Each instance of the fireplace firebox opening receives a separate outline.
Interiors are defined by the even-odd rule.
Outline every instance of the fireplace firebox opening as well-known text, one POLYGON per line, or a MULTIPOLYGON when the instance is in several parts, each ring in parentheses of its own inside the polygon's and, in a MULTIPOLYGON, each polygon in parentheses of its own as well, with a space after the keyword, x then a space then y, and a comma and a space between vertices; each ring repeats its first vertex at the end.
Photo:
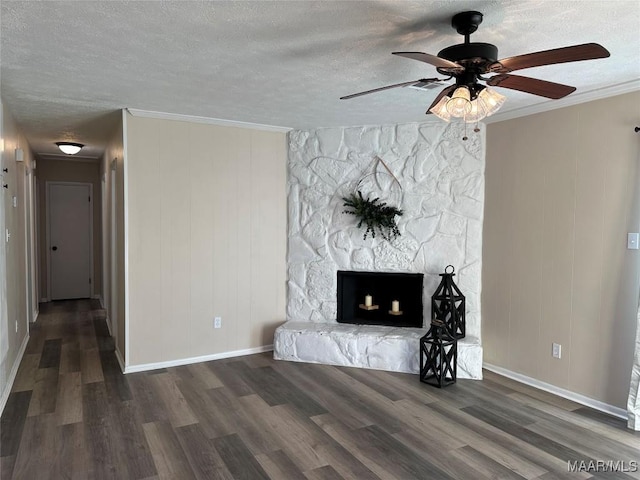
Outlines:
POLYGON ((397 273, 342 271, 337 271, 337 322, 342 323, 423 328, 423 274, 415 273, 397 273))

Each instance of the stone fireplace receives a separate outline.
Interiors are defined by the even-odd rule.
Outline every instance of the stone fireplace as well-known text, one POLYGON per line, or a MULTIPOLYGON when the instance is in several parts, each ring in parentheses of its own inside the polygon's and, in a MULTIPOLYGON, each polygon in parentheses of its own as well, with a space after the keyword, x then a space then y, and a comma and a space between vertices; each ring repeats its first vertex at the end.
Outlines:
POLYGON ((274 341, 274 357, 283 359, 368 367, 417 373, 418 338, 424 334, 423 320, 430 317, 430 299, 440 281, 439 275, 448 264, 455 267, 457 284, 465 295, 467 336, 464 341, 472 353, 466 356, 461 342, 459 364, 466 370, 458 378, 478 378, 481 374, 480 309, 482 233, 484 194, 484 128, 463 141, 463 125, 432 123, 321 129, 310 131, 291 131, 289 137, 288 191, 287 321, 274 341), (397 326, 382 326, 382 315, 390 310, 390 302, 397 299, 381 290, 374 294, 359 290, 347 305, 338 306, 339 291, 346 286, 338 280, 338 271, 418 275, 422 277, 422 312, 405 316, 406 300, 398 299, 404 317, 397 326), (401 236, 388 241, 378 237, 365 239, 353 216, 344 214, 343 198, 357 190, 403 210, 404 214, 396 219, 401 236), (380 306, 378 314, 354 310, 369 293, 380 306), (355 324, 341 323, 349 315, 355 318, 355 324), (401 324, 410 317, 411 326, 401 324), (388 170, 375 159, 382 159, 388 170))

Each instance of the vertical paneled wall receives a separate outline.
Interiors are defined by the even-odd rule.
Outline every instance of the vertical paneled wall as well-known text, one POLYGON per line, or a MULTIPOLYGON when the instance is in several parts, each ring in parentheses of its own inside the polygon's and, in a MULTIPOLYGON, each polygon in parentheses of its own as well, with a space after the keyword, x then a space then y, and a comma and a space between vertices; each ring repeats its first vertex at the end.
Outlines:
POLYGON ((640 231, 639 155, 640 143, 632 128, 637 124, 640 93, 633 93, 489 125, 487 132, 486 183, 483 259, 482 329, 486 362, 505 368, 621 408, 626 405, 633 354, 639 288, 640 250, 626 250, 626 233, 640 231), (553 342, 562 344, 562 358, 552 358, 553 342))
POLYGON ((0 124, 2 152, 1 168, 8 170, 0 175, 0 243, 0 274, 2 278, 0 282, 0 412, 8 397, 12 382, 28 339, 29 319, 33 320, 37 312, 28 293, 37 287, 32 271, 29 267, 35 260, 31 258, 32 252, 28 247, 27 235, 34 230, 29 214, 29 206, 33 200, 30 196, 28 185, 32 181, 33 167, 33 155, 25 137, 21 133, 9 110, 0 103, 2 111, 0 124), (16 161, 16 151, 19 147, 23 153, 23 161, 16 161), (10 235, 7 241, 5 236, 6 232, 10 235))
POLYGON ((286 190, 286 135, 282 133, 128 116, 126 123, 126 143, 128 275, 129 366, 175 360, 272 345, 274 328, 285 318, 286 190), (222 329, 213 329, 214 316, 222 316, 222 329))

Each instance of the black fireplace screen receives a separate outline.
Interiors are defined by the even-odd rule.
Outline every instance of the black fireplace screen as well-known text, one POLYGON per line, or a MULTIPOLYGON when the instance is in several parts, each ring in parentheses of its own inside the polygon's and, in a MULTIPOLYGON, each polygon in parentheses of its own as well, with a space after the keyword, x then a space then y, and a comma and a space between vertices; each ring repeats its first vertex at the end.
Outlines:
POLYGON ((394 326, 401 327, 414 327, 421 328, 423 324, 423 274, 409 273, 387 273, 371 272, 337 271, 337 321, 341 323, 394 326))

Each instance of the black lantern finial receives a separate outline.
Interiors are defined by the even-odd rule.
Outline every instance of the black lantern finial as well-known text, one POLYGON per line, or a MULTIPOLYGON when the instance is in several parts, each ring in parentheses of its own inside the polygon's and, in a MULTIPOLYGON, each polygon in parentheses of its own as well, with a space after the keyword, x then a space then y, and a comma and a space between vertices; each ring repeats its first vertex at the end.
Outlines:
POLYGON ((432 321, 437 319, 443 322, 451 335, 457 339, 464 338, 466 334, 465 315, 465 297, 454 282, 453 279, 455 269, 452 265, 448 265, 445 269, 445 273, 441 274, 442 280, 432 297, 432 321))

